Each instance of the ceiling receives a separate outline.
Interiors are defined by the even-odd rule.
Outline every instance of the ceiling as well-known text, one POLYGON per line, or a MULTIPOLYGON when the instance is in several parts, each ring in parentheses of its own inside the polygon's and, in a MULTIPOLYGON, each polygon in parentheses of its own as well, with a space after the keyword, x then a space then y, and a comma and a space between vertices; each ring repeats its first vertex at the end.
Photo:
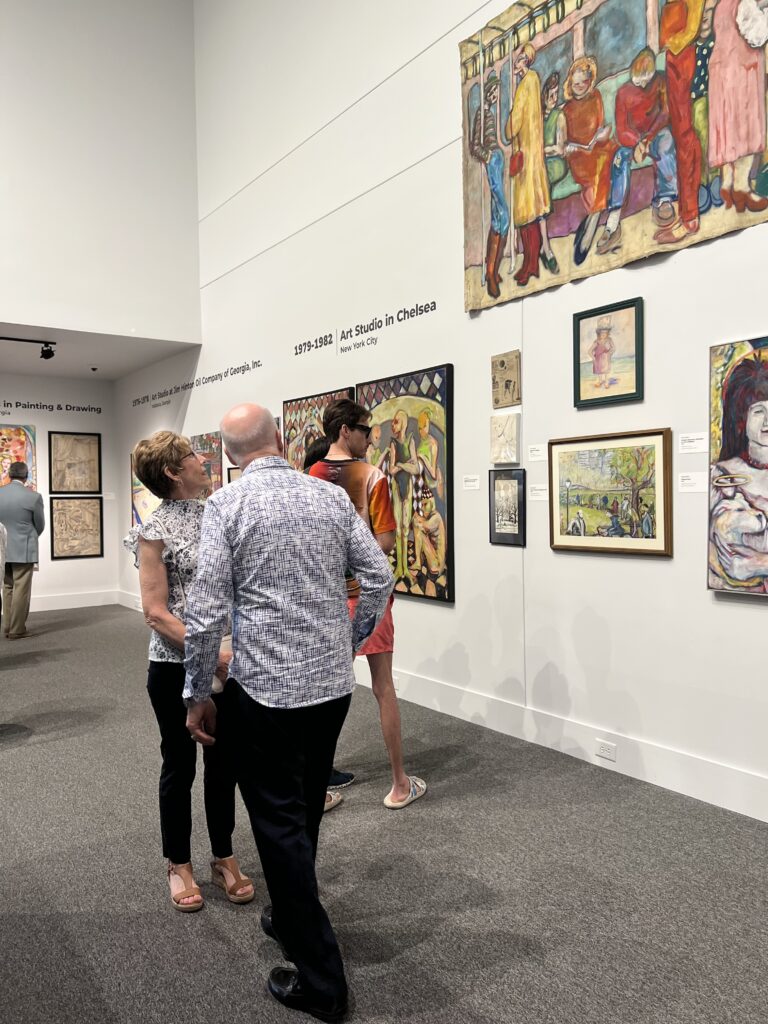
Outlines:
POLYGON ((109 335, 6 323, 0 323, 0 374, 8 374, 57 378, 76 378, 114 380, 159 361, 201 346, 190 343, 126 336, 109 335), (55 356, 51 359, 41 359, 38 345, 1 340, 8 337, 54 343, 55 356))

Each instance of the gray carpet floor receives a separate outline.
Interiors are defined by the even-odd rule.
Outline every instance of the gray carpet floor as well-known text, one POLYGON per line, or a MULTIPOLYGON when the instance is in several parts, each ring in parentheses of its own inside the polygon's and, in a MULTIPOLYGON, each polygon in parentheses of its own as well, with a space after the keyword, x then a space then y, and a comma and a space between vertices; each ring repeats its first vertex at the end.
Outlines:
MULTIPOLYGON (((359 774, 340 808, 324 818, 319 859, 320 888, 343 949, 354 1001, 352 1019, 361 1022, 567 1024, 764 1024, 768 1018, 768 908, 766 858, 768 826, 413 705, 402 705, 407 766, 429 780, 428 796, 403 812, 389 812, 380 803, 389 785, 374 698, 363 688, 355 695, 336 763, 359 774)), ((146 630, 139 614, 110 607, 32 615, 33 639, 0 643, 0 1020, 17 1024, 55 1022, 284 1022, 309 1019, 281 1008, 264 991, 265 974, 281 960, 277 948, 259 930, 259 909, 266 895, 242 804, 234 847, 257 886, 257 899, 246 907, 234 907, 206 879, 207 848, 198 781, 193 856, 207 906, 197 915, 181 915, 170 907, 159 844, 156 799, 159 757, 156 727, 144 688, 146 630)))

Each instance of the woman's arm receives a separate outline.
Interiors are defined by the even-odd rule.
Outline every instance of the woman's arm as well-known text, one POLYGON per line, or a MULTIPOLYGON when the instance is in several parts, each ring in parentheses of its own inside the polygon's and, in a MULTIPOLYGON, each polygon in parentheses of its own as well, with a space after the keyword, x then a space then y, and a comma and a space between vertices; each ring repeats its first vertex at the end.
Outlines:
POLYGON ((150 541, 140 537, 138 550, 139 560, 139 578, 143 612, 147 624, 180 651, 184 651, 185 624, 168 610, 169 592, 167 570, 162 558, 162 553, 165 545, 163 540, 150 541))

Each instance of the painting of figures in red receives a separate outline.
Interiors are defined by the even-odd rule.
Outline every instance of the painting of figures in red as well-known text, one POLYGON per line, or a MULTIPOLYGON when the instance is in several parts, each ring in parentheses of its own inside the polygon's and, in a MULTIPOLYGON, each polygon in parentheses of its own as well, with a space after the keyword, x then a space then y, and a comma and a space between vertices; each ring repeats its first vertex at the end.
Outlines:
POLYGON ((680 248, 768 220, 768 155, 766 151, 766 45, 768 41, 768 1, 758 0, 547 0, 537 5, 515 3, 460 45, 462 84, 466 310, 476 310, 609 270, 656 253, 680 248))

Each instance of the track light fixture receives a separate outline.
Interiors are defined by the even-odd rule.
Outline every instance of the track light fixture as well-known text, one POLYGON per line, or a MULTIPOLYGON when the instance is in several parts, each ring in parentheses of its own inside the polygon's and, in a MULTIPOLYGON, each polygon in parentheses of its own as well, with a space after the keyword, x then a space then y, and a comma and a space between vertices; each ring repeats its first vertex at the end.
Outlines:
POLYGON ((52 359, 56 355, 55 348, 56 342, 41 341, 33 339, 20 338, 7 336, 0 336, 0 341, 7 341, 37 345, 41 345, 40 358, 46 360, 52 359))

